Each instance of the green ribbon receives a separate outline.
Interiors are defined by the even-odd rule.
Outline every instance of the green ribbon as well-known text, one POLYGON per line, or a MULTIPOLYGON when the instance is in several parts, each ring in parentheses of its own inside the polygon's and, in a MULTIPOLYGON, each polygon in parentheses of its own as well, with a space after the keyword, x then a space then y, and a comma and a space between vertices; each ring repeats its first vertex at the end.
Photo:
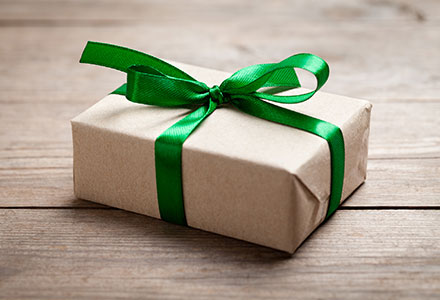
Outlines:
POLYGON ((278 63, 260 64, 246 67, 236 72, 218 86, 208 87, 205 83, 198 81, 183 71, 155 57, 130 49, 104 43, 88 42, 83 52, 80 62, 108 67, 127 73, 127 82, 112 93, 125 95, 128 100, 137 103, 167 107, 188 107, 193 108, 192 112, 164 131, 155 141, 155 158, 157 194, 161 219, 171 222, 187 226, 184 208, 182 181, 182 146, 191 133, 221 104, 229 103, 244 112, 253 116, 303 130, 325 139, 329 144, 331 159, 331 194, 326 216, 327 218, 336 210, 340 203, 344 177, 345 155, 343 135, 339 127, 328 122, 277 106, 262 100, 263 99, 274 102, 291 104, 305 101, 311 97, 324 85, 329 75, 329 67, 323 59, 311 54, 299 54, 291 56, 278 63), (267 90, 262 92, 261 88, 297 88, 301 85, 293 68, 300 68, 310 72, 317 78, 317 86, 313 91, 298 95, 283 96, 274 94, 267 90))

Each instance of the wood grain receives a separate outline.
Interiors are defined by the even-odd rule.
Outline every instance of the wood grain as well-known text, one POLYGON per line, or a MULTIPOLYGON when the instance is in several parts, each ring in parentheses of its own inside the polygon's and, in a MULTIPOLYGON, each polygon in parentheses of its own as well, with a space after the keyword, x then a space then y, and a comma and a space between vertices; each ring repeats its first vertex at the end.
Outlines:
MULTIPOLYGON (((129 46, 163 58, 231 72, 250 64, 278 61, 295 53, 310 52, 323 57, 331 65, 331 75, 327 84, 323 87, 324 91, 360 98, 365 98, 374 102, 394 100, 419 102, 439 99, 438 91, 440 86, 438 76, 439 60, 435 59, 440 48, 440 24, 427 25, 421 30, 420 24, 401 24, 397 26, 387 26, 376 23, 369 24, 357 23, 352 24, 336 23, 331 25, 304 21, 287 24, 274 23, 270 26, 255 27, 255 19, 244 19, 241 23, 229 22, 190 23, 186 26, 170 22, 151 23, 146 25, 95 27, 0 27, 0 39, 9 42, 1 44, 0 69, 4 77, 0 83, 0 101, 33 101, 37 100, 95 101, 125 79, 122 73, 79 64, 78 59, 87 40, 94 40, 129 46), (143 37, 139 39, 134 32, 141 32, 143 37), (181 51, 189 47, 190 51, 181 51)), ((305 80, 306 86, 311 86, 311 80, 305 80)))
MULTIPOLYGON (((34 157, 0 158, 0 207, 96 207, 104 207, 88 201, 76 199, 73 194, 72 160, 69 148, 69 156, 63 158, 46 156, 43 151, 26 151, 21 153, 33 153, 34 157), (11 168, 11 164, 16 166, 11 168)), ((388 159, 370 160, 368 166, 367 181, 344 203, 342 207, 415 207, 425 207, 440 208, 440 159, 388 159)))
MULTIPOLYGON (((0 129, 0 137, 2 141, 0 148, 0 158, 4 157, 12 159, 2 162, 3 166, 20 167, 22 163, 30 162, 22 159, 20 163, 19 157, 48 155, 56 158, 70 155, 71 141, 70 125, 69 120, 94 103, 78 103, 74 102, 59 102, 47 103, 41 102, 33 104, 16 102, 10 103, 3 103, 0 113, 0 117, 3 123, 0 129)), ((440 137, 438 130, 440 123, 438 116, 440 109, 440 101, 422 103, 380 103, 374 105, 371 123, 370 148, 370 158, 414 158, 423 157, 436 158, 440 157, 440 137)), ((30 161, 37 164, 36 160, 30 161)))
POLYGON ((438 298, 440 294, 440 239, 437 233, 440 225, 440 211, 340 211, 313 234, 292 258, 283 253, 247 243, 167 223, 147 217, 116 210, 0 210, 0 262, 1 266, 0 279, 1 297, 12 299, 32 298, 59 299, 93 298, 98 299, 119 298, 154 298, 180 299, 189 297, 199 299, 211 298, 250 299, 284 299, 288 298, 307 299, 320 298, 325 293, 325 299, 357 298, 369 293, 376 299, 398 298, 403 299, 438 298))
MULTIPOLYGON (((0 0, 0 171, 0 299, 107 299, 111 298, 224 299, 436 299, 440 298, 440 136, 439 60, 440 44, 440 2, 436 0, 278 1, 148 1, 0 0), (150 218, 75 199, 72 189, 72 152, 69 120, 94 103, 125 79, 116 72, 78 64, 79 55, 87 40, 96 40, 129 46, 163 58, 228 71, 233 71, 250 64, 279 60, 296 52, 310 52, 322 56, 331 65, 331 76, 324 91, 370 100, 373 104, 367 181, 348 199, 337 213, 311 236, 293 257, 265 248, 201 231, 172 225, 150 218)), ((313 83, 305 77, 306 86, 313 83)))
MULTIPOLYGON (((92 103, 54 102, 42 102, 31 105, 21 102, 3 103, 0 115, 3 125, 0 129, 1 142, 0 155, 0 206, 6 207, 23 206, 64 206, 87 207, 96 205, 75 199, 72 190, 72 155, 70 125, 69 120, 92 103)), ((440 106, 440 102, 412 103, 395 102, 376 103, 373 112, 370 142, 370 158, 367 183, 344 205, 354 206, 440 206, 440 196, 440 139, 436 129, 440 127, 440 121, 437 117, 440 106)))
POLYGON ((417 22, 422 23, 439 20, 438 10, 440 6, 437 0, 421 0, 417 1, 403 0, 388 0, 354 1, 334 0, 322 2, 318 1, 276 1, 272 4, 265 1, 247 1, 221 0, 214 3, 207 1, 197 0, 185 1, 185 3, 170 0, 154 1, 142 1, 130 0, 122 2, 116 1, 86 1, 64 0, 59 1, 33 0, 31 6, 28 0, 15 0, 13 1, 2 1, 0 5, 0 20, 7 21, 34 21, 29 24, 50 26, 58 24, 73 25, 89 24, 105 26, 111 24, 126 25, 140 22, 153 21, 179 22, 183 23, 188 21, 188 17, 206 22, 211 21, 228 21, 236 19, 250 18, 266 20, 280 19, 280 21, 295 20, 310 20, 316 22, 328 22, 344 20, 363 22, 417 22))
MULTIPOLYGON (((65 101, 39 101, 37 97, 34 103, 17 101, 2 103, 2 108, 0 112, 0 116, 3 123, 0 129, 0 137, 2 141, 0 148, 0 157, 12 158, 1 161, 1 167, 20 167, 24 162, 28 167, 30 162, 34 165, 40 161, 44 163, 42 152, 50 159, 61 156, 70 157, 71 139, 69 120, 94 103, 97 99, 87 102, 76 102, 75 98, 71 102, 65 101), (25 159, 39 156, 39 160, 25 159)), ((440 137, 438 130, 440 123, 438 116, 440 109, 440 101, 420 102, 380 102, 374 105, 372 117, 370 141, 370 158, 440 158, 440 137)))

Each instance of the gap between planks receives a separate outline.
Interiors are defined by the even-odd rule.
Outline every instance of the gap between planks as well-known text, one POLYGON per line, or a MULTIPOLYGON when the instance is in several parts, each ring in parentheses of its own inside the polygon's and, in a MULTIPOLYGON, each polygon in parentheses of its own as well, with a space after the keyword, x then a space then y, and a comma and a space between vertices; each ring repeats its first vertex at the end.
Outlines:
POLYGON ((3 297, 10 299, 19 299, 36 297, 48 299, 98 298, 108 299, 110 295, 121 295, 121 299, 125 297, 142 298, 149 294, 152 298, 165 297, 171 299, 204 299, 218 295, 219 299, 227 297, 238 299, 291 299, 293 294, 299 299, 357 299, 361 298, 388 299, 393 298, 404 299, 439 298, 440 269, 438 228, 440 219, 439 211, 416 211, 410 215, 403 211, 375 212, 344 211, 333 216, 324 226, 320 226, 292 257, 278 251, 210 233, 114 210, 97 211, 55 210, 28 211, 24 210, 0 211, 0 221, 6 225, 0 228, 0 258, 4 267, 0 273, 0 285, 3 297))
MULTIPOLYGON (((392 210, 440 210, 440 206, 341 206, 337 209, 340 210, 376 210, 374 211, 381 210, 389 211, 392 210)), ((69 209, 92 210, 116 210, 125 211, 119 208, 111 207, 92 207, 70 206, 72 207, 66 206, 0 206, 0 209, 18 209, 23 210, 27 209, 30 210, 36 209, 34 210, 43 210, 62 209, 64 210, 69 209)), ((127 211, 130 213, 135 213, 133 212, 127 211)))

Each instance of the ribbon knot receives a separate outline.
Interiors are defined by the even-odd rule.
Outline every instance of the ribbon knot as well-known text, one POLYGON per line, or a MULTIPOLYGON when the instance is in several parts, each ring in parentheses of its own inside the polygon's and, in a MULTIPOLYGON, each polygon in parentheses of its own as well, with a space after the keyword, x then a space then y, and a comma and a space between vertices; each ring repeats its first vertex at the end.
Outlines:
POLYGON ((314 134, 326 140, 329 144, 331 164, 331 191, 327 213, 327 218, 336 210, 340 203, 344 178, 345 153, 343 136, 339 127, 328 122, 268 103, 267 101, 288 104, 300 103, 309 99, 324 85, 329 75, 329 67, 324 60, 314 55, 305 53, 293 55, 278 63, 261 64, 249 66, 237 71, 218 86, 209 87, 173 65, 147 54, 118 46, 94 42, 89 42, 84 50, 80 62, 104 66, 127 73, 127 82, 112 93, 123 95, 130 101, 143 104, 167 107, 192 107, 194 110, 163 132, 155 141, 155 159, 157 196, 161 218, 170 222, 186 225, 182 181, 182 148, 185 141, 200 124, 215 111, 217 106, 227 102, 244 113, 263 119, 295 128, 314 134), (267 90, 260 92, 261 88, 276 88, 289 89, 301 87, 294 68, 300 68, 311 72, 317 80, 316 88, 312 91, 297 95, 278 95, 267 90), (208 96, 211 101, 206 102, 208 96))
POLYGON ((224 95, 221 90, 219 86, 215 85, 209 89, 209 93, 211 100, 215 102, 219 105, 223 104, 228 102, 228 100, 224 95))

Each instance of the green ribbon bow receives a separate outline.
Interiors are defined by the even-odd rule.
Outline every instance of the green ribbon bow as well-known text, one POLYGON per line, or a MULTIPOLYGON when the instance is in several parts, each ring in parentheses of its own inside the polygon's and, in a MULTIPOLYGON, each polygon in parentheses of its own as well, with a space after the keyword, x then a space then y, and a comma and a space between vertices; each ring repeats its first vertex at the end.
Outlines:
POLYGON ((183 143, 204 119, 208 117, 221 104, 229 103, 244 112, 253 116, 303 130, 325 139, 329 145, 331 157, 331 193, 327 213, 327 218, 336 210, 340 203, 344 177, 345 155, 343 135, 340 128, 328 122, 271 104, 260 99, 281 103, 297 103, 305 101, 311 97, 324 85, 329 75, 329 67, 323 59, 311 54, 299 54, 291 56, 278 63, 252 65, 236 72, 218 86, 208 87, 205 83, 198 81, 183 71, 155 57, 130 49, 104 43, 88 42, 83 52, 80 62, 108 67, 127 73, 127 82, 112 93, 125 95, 128 100, 137 103, 167 107, 192 107, 193 111, 163 132, 155 141, 155 158, 157 194, 161 219, 171 222, 187 226, 184 209, 181 160, 183 143), (284 96, 258 91, 262 88, 270 87, 299 88, 300 84, 294 68, 301 68, 310 72, 317 78, 316 90, 298 95, 284 96))

